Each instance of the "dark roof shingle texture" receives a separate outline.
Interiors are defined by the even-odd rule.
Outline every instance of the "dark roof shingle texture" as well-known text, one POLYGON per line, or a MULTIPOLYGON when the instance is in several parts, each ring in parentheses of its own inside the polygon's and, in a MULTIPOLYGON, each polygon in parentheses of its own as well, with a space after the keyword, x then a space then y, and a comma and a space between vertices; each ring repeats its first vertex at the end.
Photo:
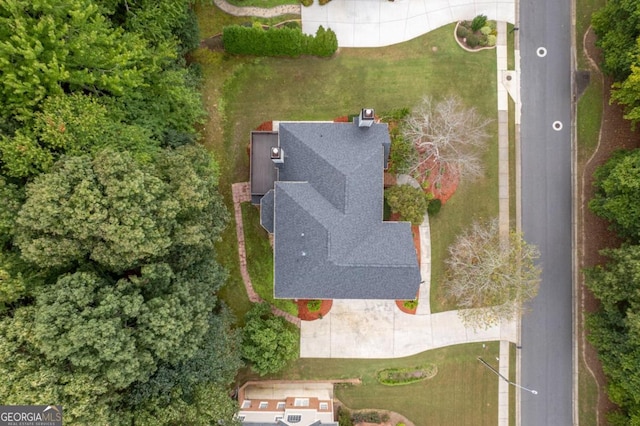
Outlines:
MULTIPOLYGON (((284 166, 280 169, 279 181, 275 183, 273 200, 263 200, 263 208, 273 204, 273 229, 275 237, 275 297, 282 298, 326 299, 414 299, 419 285, 420 275, 409 223, 383 222, 383 168, 390 141, 387 126, 383 124, 375 124, 369 128, 360 128, 353 124, 333 123, 281 123, 279 127, 279 142, 284 154, 284 166)), ((272 225, 264 216, 270 212, 263 212, 263 224, 272 225)))

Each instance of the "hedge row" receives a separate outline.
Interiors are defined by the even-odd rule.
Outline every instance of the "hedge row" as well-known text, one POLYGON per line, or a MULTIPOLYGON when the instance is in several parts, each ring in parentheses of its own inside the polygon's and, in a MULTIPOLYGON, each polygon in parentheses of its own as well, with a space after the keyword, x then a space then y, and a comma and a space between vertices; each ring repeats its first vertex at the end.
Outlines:
POLYGON ((238 25, 228 26, 223 29, 223 43, 225 51, 235 54, 262 56, 283 56, 296 57, 302 55, 310 55, 324 57, 332 56, 338 47, 336 34, 330 29, 326 30, 321 26, 317 30, 315 37, 304 33, 299 29, 285 27, 264 29, 259 24, 251 27, 247 27, 238 25))

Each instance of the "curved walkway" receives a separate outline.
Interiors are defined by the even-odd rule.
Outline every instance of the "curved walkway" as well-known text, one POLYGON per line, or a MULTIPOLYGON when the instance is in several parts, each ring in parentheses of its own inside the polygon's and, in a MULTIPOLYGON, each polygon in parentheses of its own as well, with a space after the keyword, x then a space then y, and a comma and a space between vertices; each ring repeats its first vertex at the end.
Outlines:
POLYGON ((250 16, 268 18, 290 14, 294 14, 301 15, 301 4, 293 5, 282 5, 271 8, 249 7, 239 7, 228 3, 224 0, 214 0, 215 5, 228 14, 236 16, 250 16))

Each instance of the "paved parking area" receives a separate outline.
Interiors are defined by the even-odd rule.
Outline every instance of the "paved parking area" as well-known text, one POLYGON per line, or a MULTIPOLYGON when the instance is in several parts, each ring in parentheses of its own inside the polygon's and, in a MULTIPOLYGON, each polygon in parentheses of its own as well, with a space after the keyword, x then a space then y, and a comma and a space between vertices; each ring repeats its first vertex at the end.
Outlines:
POLYGON ((436 314, 418 315, 405 314, 398 309, 393 301, 367 300, 335 300, 331 311, 323 319, 309 322, 303 321, 301 325, 301 357, 322 358, 394 358, 412 355, 431 349, 452 345, 472 342, 504 340, 516 342, 516 329, 515 322, 506 323, 487 329, 474 330, 463 325, 456 310, 436 314))
POLYGON ((394 0, 335 0, 321 7, 316 0, 312 6, 301 8, 302 26, 305 33, 314 34, 320 25, 333 30, 337 35, 339 47, 371 47, 391 45, 412 39, 442 26, 464 19, 471 19, 479 14, 485 14, 489 19, 515 23, 515 0, 394 0))

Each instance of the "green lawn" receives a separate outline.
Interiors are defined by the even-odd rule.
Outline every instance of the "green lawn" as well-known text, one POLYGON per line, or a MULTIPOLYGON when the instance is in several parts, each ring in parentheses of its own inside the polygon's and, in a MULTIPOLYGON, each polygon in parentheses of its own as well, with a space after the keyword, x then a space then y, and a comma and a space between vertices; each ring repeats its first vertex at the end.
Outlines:
MULTIPOLYGON (((232 171, 232 181, 246 180, 248 175, 248 160, 245 149, 249 132, 261 123, 272 119, 295 120, 329 120, 338 116, 358 111, 363 106, 373 106, 380 111, 413 106, 426 94, 438 97, 454 94, 489 117, 496 117, 495 51, 486 51, 470 54, 459 48, 451 36, 453 26, 447 26, 414 40, 395 46, 373 49, 343 49, 336 57, 329 59, 308 58, 292 59, 256 58, 238 67, 232 77, 225 82, 224 100, 225 110, 228 117, 222 143, 226 146, 227 160, 236 166, 232 171)), ((476 218, 483 219, 498 215, 497 137, 493 137, 486 155, 486 176, 477 182, 462 184, 457 192, 432 223, 433 256, 432 309, 436 312, 454 307, 441 302, 439 283, 443 277, 445 250, 456 235, 476 218)), ((498 132, 496 122, 489 129, 494 135, 498 132)))
POLYGON ((285 311, 290 313, 295 316, 298 314, 297 305, 290 300, 274 299, 273 290, 273 252, 269 242, 268 234, 260 224, 260 218, 259 209, 248 203, 241 204, 244 227, 245 242, 247 255, 247 268, 252 281, 254 290, 266 301, 285 311))
MULTIPOLYGON (((603 83, 598 71, 591 69, 591 77, 589 86, 578 101, 576 122, 577 127, 578 171, 582 174, 584 165, 597 147, 603 110, 603 94, 604 90, 603 83)), ((597 425, 596 417, 598 388, 594 379, 586 368, 584 358, 580 355, 578 367, 579 420, 581 425, 597 425)), ((589 70, 590 66, 584 53, 583 40, 584 35, 589 27, 592 13, 605 5, 605 0, 576 0, 576 45, 578 69, 589 70)))
MULTIPOLYGON (((204 79, 203 93, 210 119, 203 127, 204 142, 220 162, 220 187, 231 211, 230 184, 248 180, 248 161, 247 148, 249 132, 263 122, 271 120, 330 120, 338 116, 355 113, 362 107, 372 107, 381 112, 403 107, 414 107, 425 94, 440 98, 453 93, 488 117, 496 117, 496 51, 489 50, 471 54, 458 47, 452 37, 453 24, 400 45, 371 49, 341 49, 334 57, 327 59, 305 57, 296 59, 235 57, 219 52, 197 51, 193 59, 202 64, 204 79)), ((442 349, 399 360, 298 360, 281 375, 287 378, 316 378, 363 377, 365 386, 339 389, 337 396, 352 408, 376 407, 402 412, 419 425, 481 425, 497 423, 497 378, 477 363, 475 356, 486 352, 489 360, 499 351, 494 344, 483 352, 481 345, 468 345, 442 349), (383 387, 373 382, 375 371, 380 368, 436 362, 441 370, 433 380, 400 387, 383 387)), ((437 290, 447 247, 456 235, 476 218, 487 218, 497 215, 497 137, 493 137, 485 157, 487 170, 485 177, 476 182, 463 184, 432 222, 433 260, 437 290)), ((230 278, 221 296, 241 319, 249 306, 239 273, 235 227, 232 223, 218 245, 218 260, 230 270, 230 278)), ((199 19, 204 35, 213 35, 232 20, 213 7, 199 6, 199 19)), ((255 244, 257 265, 248 266, 259 270, 252 273, 266 277, 269 267, 264 235, 247 244, 255 244)), ((498 123, 493 123, 489 130, 495 135, 498 123)), ((432 310, 442 310, 448 307, 436 304, 432 310)), ((245 210, 248 223, 254 214, 245 210)))
MULTIPOLYGON (((481 343, 452 346, 421 353, 410 357, 386 360, 382 359, 365 360, 361 359, 300 359, 294 362, 289 369, 279 375, 268 378, 285 378, 291 380, 310 380, 352 378, 360 378, 363 384, 355 386, 336 386, 336 397, 350 408, 357 409, 369 408, 390 410, 402 413, 418 426, 469 426, 496 425, 498 420, 498 377, 477 361, 478 355, 497 368, 495 357, 499 355, 499 344, 491 341, 484 349, 481 343), (375 378, 376 372, 386 368, 413 367, 433 363, 438 366, 438 374, 432 379, 408 385, 398 386, 385 386, 378 383, 375 378)), ((257 377, 246 372, 238 378, 238 382, 257 377)))

